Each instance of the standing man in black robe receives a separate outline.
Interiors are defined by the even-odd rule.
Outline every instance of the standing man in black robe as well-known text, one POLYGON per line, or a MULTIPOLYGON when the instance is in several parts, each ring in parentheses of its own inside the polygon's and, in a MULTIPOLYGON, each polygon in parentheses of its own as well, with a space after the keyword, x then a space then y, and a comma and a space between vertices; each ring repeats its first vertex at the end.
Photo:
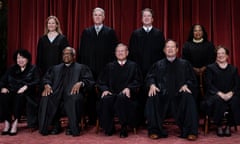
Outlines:
POLYGON ((120 138, 128 137, 127 129, 127 125, 130 125, 132 127, 136 127, 137 121, 137 103, 136 99, 138 90, 142 83, 142 79, 140 70, 137 64, 133 61, 127 60, 128 53, 128 49, 126 45, 122 44, 118 44, 116 48, 115 53, 117 60, 107 64, 105 68, 100 75, 97 84, 99 88, 101 93, 99 105, 99 115, 101 127, 105 130, 105 134, 109 136, 113 134, 115 130, 114 123, 114 118, 115 114, 118 116, 121 126, 120 138))
POLYGON ((153 21, 153 12, 150 8, 145 8, 142 12, 142 20, 143 26, 133 32, 130 38, 129 45, 129 59, 135 61, 139 64, 140 67, 144 77, 145 77, 148 71, 152 64, 161 59, 164 58, 163 47, 164 47, 165 39, 163 33, 152 25, 153 21))
POLYGON ((173 40, 167 40, 165 44, 164 51, 167 57, 159 61, 154 64, 148 73, 146 79, 146 85, 149 90, 148 93, 148 99, 146 105, 146 114, 148 125, 148 134, 150 138, 155 139, 162 137, 168 137, 167 132, 163 129, 162 125, 165 118, 169 112, 173 116, 181 131, 180 137, 185 138, 189 140, 196 140, 198 133, 198 118, 195 99, 194 97, 196 89, 196 79, 192 68, 189 62, 185 60, 175 57, 177 56, 178 48, 177 43, 173 40))
POLYGON ((57 134, 60 132, 60 128, 58 126, 59 119, 60 117, 59 112, 63 110, 60 109, 64 109, 69 121, 69 127, 66 132, 67 135, 79 136, 80 134, 79 122, 80 120, 83 107, 83 99, 84 91, 93 84, 93 79, 92 74, 90 70, 87 66, 74 62, 75 54, 75 50, 70 47, 66 47, 63 51, 63 63, 54 66, 48 70, 43 79, 44 89, 42 93, 42 98, 40 103, 39 120, 39 132, 43 135, 48 135, 48 126, 52 124, 52 123, 56 123, 53 129, 50 133, 53 134, 57 134))
MULTIPOLYGON (((78 58, 78 62, 89 66, 93 74, 95 80, 96 80, 100 72, 108 62, 111 62, 114 58, 114 50, 118 42, 117 39, 115 32, 113 29, 104 25, 103 22, 105 18, 105 13, 103 9, 98 7, 93 10, 93 19, 94 25, 90 27, 85 29, 82 33, 78 58)), ((89 123, 91 124, 95 124, 96 116, 96 101, 97 97, 95 93, 95 89, 93 89, 91 93, 88 94, 87 101, 87 112, 89 116, 89 123)))
MULTIPOLYGON (((165 39, 163 33, 158 29, 154 27, 153 26, 153 12, 150 8, 146 8, 142 10, 142 20, 143 26, 133 32, 130 38, 129 45, 129 59, 134 61, 139 65, 144 78, 145 78, 148 71, 152 64, 161 59, 164 58, 163 47, 164 47, 165 39)), ((139 101, 142 105, 139 111, 140 114, 142 114, 141 123, 145 124, 144 114, 143 113, 147 96, 147 92, 142 88, 141 87, 140 92, 141 96, 139 97, 139 101)))

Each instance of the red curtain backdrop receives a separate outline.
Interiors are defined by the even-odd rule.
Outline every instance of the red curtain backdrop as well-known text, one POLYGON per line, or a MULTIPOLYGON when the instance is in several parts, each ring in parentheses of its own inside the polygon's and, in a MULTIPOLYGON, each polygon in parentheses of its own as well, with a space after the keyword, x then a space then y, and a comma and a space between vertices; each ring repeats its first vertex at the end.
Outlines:
POLYGON ((54 15, 59 18, 63 32, 67 37, 72 47, 76 49, 80 46, 79 45, 82 30, 92 24, 92 10, 96 7, 102 7, 105 11, 106 18, 104 23, 109 26, 114 28, 120 41, 126 44, 128 43, 132 31, 141 26, 141 10, 148 7, 154 10, 154 26, 162 30, 166 38, 172 38, 178 41, 181 49, 183 44, 186 41, 191 25, 197 23, 204 25, 208 34, 208 38, 216 45, 223 45, 229 48, 231 53, 230 58, 230 62, 240 68, 240 57, 236 56, 240 53, 240 44, 239 40, 240 36, 240 14, 240 0, 8 0, 8 65, 13 64, 12 56, 14 51, 19 48, 23 48, 27 49, 32 53, 33 61, 35 64, 36 50, 38 39, 43 34, 45 19, 50 15, 54 15))

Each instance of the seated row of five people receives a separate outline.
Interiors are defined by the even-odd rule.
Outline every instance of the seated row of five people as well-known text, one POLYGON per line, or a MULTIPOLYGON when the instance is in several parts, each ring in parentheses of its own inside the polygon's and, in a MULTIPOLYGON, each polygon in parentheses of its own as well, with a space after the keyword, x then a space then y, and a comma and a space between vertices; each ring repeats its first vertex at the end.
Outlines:
MULTIPOLYGON (((127 46, 121 43, 117 45, 115 52, 116 60, 108 64, 101 73, 96 83, 99 93, 99 98, 97 106, 97 111, 101 126, 105 132, 106 135, 110 136, 116 132, 114 124, 114 117, 117 116, 121 125, 120 136, 122 138, 129 136, 127 126, 134 127, 138 127, 139 90, 144 83, 147 90, 148 96, 146 103, 145 113, 149 138, 156 139, 169 136, 163 127, 164 119, 170 114, 175 120, 181 131, 180 137, 190 140, 196 140, 198 135, 198 113, 196 104, 197 82, 193 69, 189 62, 177 57, 178 49, 178 45, 176 41, 170 39, 166 41, 164 51, 166 58, 158 61, 152 66, 147 75, 144 82, 138 65, 134 62, 127 59, 128 54, 128 50, 127 46)), ((14 58, 16 64, 8 70, 1 80, 0 84, 1 92, 1 114, 4 120, 4 128, 1 135, 17 135, 17 124, 21 117, 24 104, 24 101, 28 101, 26 110, 28 127, 32 127, 36 126, 38 121, 39 132, 43 135, 54 134, 58 134, 60 130, 59 120, 63 109, 68 118, 69 122, 66 132, 66 135, 79 136, 81 130, 79 126, 80 119, 83 113, 84 97, 88 90, 95 85, 94 79, 88 66, 75 62, 75 50, 70 47, 66 47, 63 51, 62 55, 63 63, 54 66, 49 69, 42 79, 40 89, 42 97, 38 109, 33 92, 36 86, 40 81, 39 69, 35 66, 31 65, 31 56, 29 52, 25 50, 19 50, 15 53, 14 58), (49 129, 52 124, 53 128, 49 129), (14 119, 12 121, 12 114, 14 119)), ((211 116, 218 126, 217 134, 221 136, 225 135, 230 136, 231 134, 229 129, 231 125, 240 123, 240 114, 238 110, 240 106, 239 89, 239 80, 237 68, 227 63, 229 53, 226 48, 219 46, 216 50, 217 55, 216 62, 208 66, 206 72, 206 84, 207 90, 206 95, 206 99, 203 104, 206 109, 207 114, 211 116), (230 121, 223 131, 222 124, 223 115, 227 108, 230 108, 232 113, 230 121)))

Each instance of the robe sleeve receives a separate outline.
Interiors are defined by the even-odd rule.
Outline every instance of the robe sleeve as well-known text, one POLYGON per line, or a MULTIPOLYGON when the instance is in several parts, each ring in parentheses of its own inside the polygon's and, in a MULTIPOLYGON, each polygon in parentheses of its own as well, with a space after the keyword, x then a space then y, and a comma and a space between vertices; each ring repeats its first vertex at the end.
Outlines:
POLYGON ((81 71, 81 77, 79 81, 82 81, 84 83, 84 87, 87 89, 91 88, 95 83, 94 80, 92 73, 89 67, 85 65, 83 65, 83 67, 81 71))
POLYGON ((214 74, 212 69, 208 66, 207 67, 205 73, 205 80, 207 91, 208 91, 210 95, 216 95, 219 90, 218 88, 214 86, 213 81, 214 74))
POLYGON ((234 74, 234 86, 232 90, 236 96, 237 95, 240 96, 239 92, 240 94, 240 79, 238 74, 238 70, 237 67, 234 71, 233 76, 234 74))
POLYGON ((32 67, 29 71, 29 75, 26 76, 31 76, 30 81, 22 82, 30 88, 34 88, 37 84, 38 85, 40 81, 40 71, 36 66, 32 66, 32 67))
POLYGON ((109 82, 108 81, 109 77, 108 79, 110 68, 109 70, 110 66, 108 65, 107 65, 100 74, 97 81, 97 86, 100 91, 101 94, 102 92, 108 90, 109 92, 110 89, 108 85, 109 82))
POLYGON ((150 68, 149 73, 148 71, 145 81, 147 89, 148 88, 153 84, 157 86, 157 80, 156 82, 157 78, 157 75, 156 77, 157 71, 157 63, 156 63, 150 68))
POLYGON ((142 75, 140 69, 136 64, 135 66, 134 72, 133 76, 134 76, 130 82, 129 82, 127 86, 130 90, 132 92, 137 92, 142 84, 143 79, 142 81, 142 75))

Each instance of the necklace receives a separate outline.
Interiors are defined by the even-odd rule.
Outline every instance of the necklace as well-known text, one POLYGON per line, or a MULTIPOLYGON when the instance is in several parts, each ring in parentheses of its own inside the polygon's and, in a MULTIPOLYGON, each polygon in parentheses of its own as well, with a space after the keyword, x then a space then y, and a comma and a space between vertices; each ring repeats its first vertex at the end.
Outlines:
POLYGON ((193 38, 193 42, 195 43, 199 43, 203 42, 204 39, 202 38, 198 40, 193 38))

